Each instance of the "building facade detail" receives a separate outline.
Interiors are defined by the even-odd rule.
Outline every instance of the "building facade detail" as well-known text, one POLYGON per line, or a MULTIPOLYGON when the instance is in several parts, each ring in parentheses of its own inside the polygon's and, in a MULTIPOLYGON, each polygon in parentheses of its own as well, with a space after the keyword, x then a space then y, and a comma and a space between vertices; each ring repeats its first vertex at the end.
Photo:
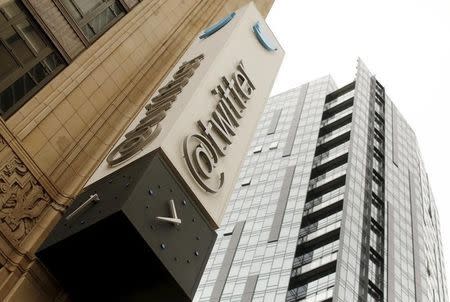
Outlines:
POLYGON ((1 185, 0 202, 0 219, 3 232, 5 233, 16 242, 20 243, 33 228, 46 207, 50 204, 50 198, 43 188, 31 174, 23 163, 16 156, 12 156, 0 169, 0 181, 1 185))
POLYGON ((61 214, 66 208, 53 200, 53 199, 35 175, 13 149, 4 137, 0 137, 0 156, 2 165, 0 169, 0 229, 6 238, 15 246, 20 246, 24 241, 29 233, 32 232, 39 220, 47 214, 46 211, 49 207, 61 214))

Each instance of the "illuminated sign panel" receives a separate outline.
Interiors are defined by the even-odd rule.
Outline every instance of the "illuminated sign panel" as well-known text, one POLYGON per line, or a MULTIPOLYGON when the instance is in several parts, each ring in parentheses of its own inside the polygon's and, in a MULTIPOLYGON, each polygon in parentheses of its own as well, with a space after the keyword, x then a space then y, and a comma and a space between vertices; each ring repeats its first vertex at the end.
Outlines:
POLYGON ((284 51, 253 4, 250 4, 234 13, 220 29, 212 32, 206 37, 195 39, 190 47, 145 106, 128 128, 88 182, 88 186, 93 184, 152 152, 161 154, 173 171, 175 171, 184 187, 191 192, 200 211, 204 214, 212 228, 217 228, 223 215, 258 120, 268 97, 283 57, 284 51))

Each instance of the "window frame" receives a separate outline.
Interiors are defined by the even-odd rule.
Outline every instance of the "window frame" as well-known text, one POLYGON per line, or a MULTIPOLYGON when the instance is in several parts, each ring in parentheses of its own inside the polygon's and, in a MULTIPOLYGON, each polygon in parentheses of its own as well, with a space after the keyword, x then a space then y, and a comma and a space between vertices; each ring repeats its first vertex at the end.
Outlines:
POLYGON ((261 153, 263 148, 263 146, 261 145, 257 145, 259 146, 254 147, 253 152, 253 154, 261 153))
POLYGON ((124 17, 130 10, 130 9, 123 0, 103 0, 103 3, 92 11, 86 14, 84 14, 79 6, 76 2, 76 0, 69 0, 78 12, 82 17, 80 20, 76 20, 72 15, 67 8, 66 4, 64 4, 64 0, 54 0, 55 5, 58 7, 66 19, 75 31, 77 35, 81 40, 86 47, 90 46, 92 44, 97 40, 109 29, 114 26, 114 24, 124 17), (119 4, 122 7, 124 11, 115 18, 109 22, 110 23, 96 33, 90 39, 83 30, 84 25, 85 26, 99 15, 104 11, 113 5, 115 3, 119 4))
POLYGON ((274 150, 278 148, 278 141, 273 141, 275 142, 270 143, 269 148, 269 150, 274 150))
POLYGON ((243 179, 242 179, 241 183, 241 187, 248 186, 250 185, 252 181, 252 177, 247 177, 243 179))
POLYGON ((9 74, 0 79, 0 93, 4 92, 16 82, 28 74, 29 78, 36 84, 20 98, 15 100, 12 106, 5 111, 0 109, 0 115, 4 121, 15 113, 63 69, 66 67, 67 62, 52 41, 43 28, 30 16, 26 7, 19 1, 12 1, 19 7, 20 13, 10 18, 6 17, 5 9, 0 7, 0 14, 5 16, 4 21, 0 18, 0 44, 12 58, 16 64, 16 69, 9 74), (15 52, 13 47, 10 46, 7 41, 7 32, 11 29, 21 38, 33 56, 28 62, 22 62, 15 52), (33 68, 40 64, 44 64, 44 60, 54 53, 61 62, 55 69, 51 70, 44 67, 48 73, 45 78, 40 81, 33 77, 32 72, 33 68), (19 23, 28 23, 34 31, 45 44, 44 48, 38 51, 33 46, 23 32, 19 27, 19 23))

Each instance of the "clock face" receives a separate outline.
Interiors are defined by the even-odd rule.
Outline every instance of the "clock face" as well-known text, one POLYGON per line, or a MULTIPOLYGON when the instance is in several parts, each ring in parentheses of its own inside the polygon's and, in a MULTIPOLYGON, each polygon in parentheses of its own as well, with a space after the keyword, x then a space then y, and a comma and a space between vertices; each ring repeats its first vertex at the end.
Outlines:
POLYGON ((160 158, 156 157, 143 174, 139 175, 139 179, 123 209, 138 231, 162 263, 169 271, 177 282, 182 285, 186 292, 191 291, 193 295, 205 267, 217 235, 181 184, 160 158))

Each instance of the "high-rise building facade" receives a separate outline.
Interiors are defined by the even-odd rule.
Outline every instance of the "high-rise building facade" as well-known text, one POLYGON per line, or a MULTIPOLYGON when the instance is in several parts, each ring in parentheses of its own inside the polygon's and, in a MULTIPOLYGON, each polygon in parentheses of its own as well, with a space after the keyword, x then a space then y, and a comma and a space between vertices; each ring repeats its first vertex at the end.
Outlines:
MULTIPOLYGON (((218 35, 230 35, 231 27, 235 28, 237 19, 242 29, 242 20, 247 20, 247 40, 251 48, 280 62, 283 51, 277 43, 278 50, 269 51, 262 33, 273 43, 272 35, 259 14, 250 14, 247 19, 233 12, 251 2, 246 0, 215 1, 207 0, 0 0, 0 181, 2 189, 0 195, 0 301, 65 301, 67 296, 60 283, 36 259, 35 253, 89 180, 149 101, 149 97, 159 92, 164 98, 164 106, 148 109, 149 116, 158 113, 160 119, 177 95, 187 95, 186 90, 194 91, 193 82, 197 82, 219 51, 209 52, 206 58, 200 55, 186 59, 185 65, 180 65, 172 84, 168 83, 175 67, 193 42, 200 39, 212 49, 218 35), (183 93, 177 88, 186 86, 183 93), (226 24, 223 20, 231 22, 218 32, 226 24), (198 37, 206 29, 204 36, 198 37), (218 26, 208 27, 219 22, 218 26)), ((219 59, 217 69, 225 78, 238 74, 234 84, 253 90, 244 74, 255 82, 253 67, 259 64, 244 59, 242 64, 234 57, 229 56, 229 66, 219 59)), ((251 135, 251 121, 256 121, 259 110, 247 110, 246 127, 241 127, 235 136, 243 138, 251 135)), ((267 14, 274 0, 255 0, 255 6, 264 18, 267 14)), ((252 96, 258 98, 274 83, 271 78, 266 85, 259 84, 252 96)), ((135 142, 153 131, 147 128, 143 132, 135 131, 135 142)), ((232 180, 231 169, 223 185, 227 187, 232 180)), ((204 93, 209 98, 218 98, 208 90, 204 93)), ((247 48, 242 50, 246 58, 251 51, 247 48)), ((182 143, 177 142, 177 151, 182 152, 182 143)), ((220 221, 210 220, 210 229, 220 221)), ((210 89, 214 88, 218 80, 210 78, 215 83, 210 89)), ((223 214, 218 209, 216 219, 223 214)), ((132 149, 122 148, 123 153, 132 149)), ((164 204, 168 212, 170 204, 164 204)), ((160 213, 165 217, 171 213, 160 213)))
POLYGON ((438 214, 414 133, 386 94, 384 87, 359 60, 355 81, 338 89, 331 77, 324 77, 270 98, 259 124, 227 210, 214 247, 194 301, 292 301, 316 302, 387 301, 391 302, 448 301, 438 214))

